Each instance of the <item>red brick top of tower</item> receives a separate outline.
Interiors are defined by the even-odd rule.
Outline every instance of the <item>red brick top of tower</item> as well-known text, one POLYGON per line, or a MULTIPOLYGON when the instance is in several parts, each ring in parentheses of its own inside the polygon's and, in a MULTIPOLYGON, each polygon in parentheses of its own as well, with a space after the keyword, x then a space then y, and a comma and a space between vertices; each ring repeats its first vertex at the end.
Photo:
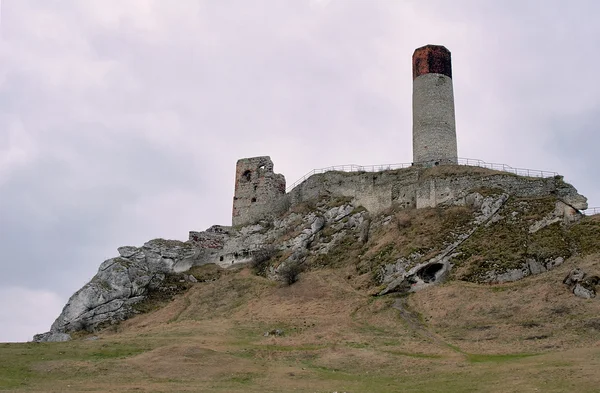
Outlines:
POLYGON ((437 73, 445 75, 452 78, 451 59, 451 52, 443 46, 431 45, 427 45, 416 49, 413 55, 413 79, 416 79, 418 76, 429 73, 437 73))

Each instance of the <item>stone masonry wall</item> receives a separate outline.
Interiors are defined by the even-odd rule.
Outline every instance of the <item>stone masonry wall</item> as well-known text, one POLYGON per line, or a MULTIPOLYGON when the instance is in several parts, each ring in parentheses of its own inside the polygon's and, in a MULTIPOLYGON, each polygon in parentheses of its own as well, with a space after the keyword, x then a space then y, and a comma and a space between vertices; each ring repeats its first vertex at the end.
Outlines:
POLYGON ((574 187, 564 182, 561 177, 545 178, 531 178, 478 168, 449 165, 442 168, 437 168, 421 169, 417 167, 373 173, 361 173, 329 172, 312 176, 289 193, 287 197, 291 206, 325 196, 334 197, 351 197, 355 206, 363 205, 371 214, 377 214, 395 205, 405 208, 419 208, 434 207, 464 197, 472 190, 484 188, 501 190, 511 195, 522 197, 538 197, 554 195, 568 205, 579 211, 588 207, 586 198, 580 195, 574 187))
POLYGON ((407 208, 416 207, 415 190, 414 186, 418 180, 418 170, 414 168, 404 169, 371 173, 372 172, 328 172, 312 176, 292 190, 288 195, 291 206, 304 202, 321 198, 325 196, 336 197, 352 197, 355 206, 363 206, 370 212, 376 214, 390 207, 393 200, 407 208))
POLYGON ((247 158, 238 160, 236 167, 235 186, 235 190, 233 202, 232 222, 234 226, 248 224, 263 219, 272 217, 280 212, 284 208, 277 203, 285 194, 286 183, 283 175, 274 173, 272 160, 267 156, 247 158))

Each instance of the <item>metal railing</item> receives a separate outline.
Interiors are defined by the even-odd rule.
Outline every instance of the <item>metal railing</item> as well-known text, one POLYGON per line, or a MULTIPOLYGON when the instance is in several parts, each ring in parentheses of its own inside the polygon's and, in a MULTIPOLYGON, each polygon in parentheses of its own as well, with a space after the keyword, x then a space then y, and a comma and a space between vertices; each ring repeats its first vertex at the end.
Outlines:
POLYGON ((600 214, 600 207, 591 207, 585 210, 581 210, 581 214, 582 213, 585 215, 592 216, 590 215, 600 214))
MULTIPOLYGON (((286 192, 289 192, 297 186, 313 175, 332 171, 353 172, 376 172, 413 167, 413 163, 397 163, 395 164, 373 165, 364 166, 353 164, 335 166, 324 168, 314 169, 303 176, 295 182, 286 188, 286 192)), ((515 168, 505 164, 489 163, 477 159, 459 158, 457 160, 458 165, 483 167, 484 168, 511 173, 521 176, 534 177, 551 177, 558 176, 557 172, 520 168, 515 168)))
POLYGON ((297 186, 313 175, 317 174, 321 174, 327 172, 335 171, 350 172, 378 172, 382 171, 399 169, 412 167, 412 163, 403 163, 399 164, 375 165, 363 166, 352 164, 335 166, 324 168, 314 169, 303 176, 291 185, 287 187, 286 192, 290 191, 297 186))
POLYGON ((458 164, 461 165, 472 166, 476 166, 490 169, 500 171, 512 173, 520 176, 533 177, 542 177, 542 178, 558 176, 557 172, 539 170, 522 168, 515 168, 505 164, 492 163, 488 163, 478 159, 458 158, 458 164))

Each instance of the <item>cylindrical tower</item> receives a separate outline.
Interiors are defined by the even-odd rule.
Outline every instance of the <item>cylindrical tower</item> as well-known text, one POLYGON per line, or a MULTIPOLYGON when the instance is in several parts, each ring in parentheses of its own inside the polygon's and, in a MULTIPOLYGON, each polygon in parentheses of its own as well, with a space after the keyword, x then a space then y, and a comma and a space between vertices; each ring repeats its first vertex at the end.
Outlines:
POLYGON ((416 49, 413 55, 413 164, 420 166, 431 166, 457 163, 457 147, 453 90, 452 81, 451 52, 443 46, 428 45, 423 47, 416 49))

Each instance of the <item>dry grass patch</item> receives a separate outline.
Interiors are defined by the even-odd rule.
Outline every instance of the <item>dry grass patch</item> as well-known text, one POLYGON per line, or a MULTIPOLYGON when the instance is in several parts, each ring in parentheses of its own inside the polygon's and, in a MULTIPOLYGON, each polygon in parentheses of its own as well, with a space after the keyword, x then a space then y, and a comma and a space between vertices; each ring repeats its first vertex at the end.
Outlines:
MULTIPOLYGON (((467 283, 451 283, 409 296, 413 312, 419 311, 422 329, 432 329, 441 340, 433 340, 413 330, 392 307, 396 299, 392 297, 374 298, 355 288, 350 267, 307 272, 297 284, 287 287, 276 285, 243 269, 223 275, 218 281, 199 283, 160 310, 137 316, 121 324, 120 333, 104 331, 95 342, 79 340, 65 343, 4 345, 0 346, 0 390, 38 392, 58 391, 135 392, 279 392, 283 391, 314 392, 392 392, 403 391, 448 392, 488 391, 492 392, 540 390, 594 392, 600 381, 597 372, 600 361, 594 318, 598 315, 598 303, 575 298, 560 283, 564 271, 556 271, 511 285, 483 286, 467 283), (543 346, 546 339, 526 340, 525 334, 556 325, 550 348, 543 346), (263 336, 264 331, 276 328, 284 330, 283 336, 263 336), (487 339, 481 335, 500 326, 498 337, 487 339), (525 354, 562 351, 529 357, 525 354)), ((577 261, 585 269, 598 268, 598 255, 577 261)))
POLYGON ((600 314, 600 303, 595 300, 585 300, 574 296, 561 281, 570 269, 577 266, 594 271, 598 270, 597 256, 571 260, 550 272, 536 276, 528 277, 519 282, 484 286, 460 282, 451 282, 411 296, 410 304, 421 312, 425 321, 437 332, 450 342, 467 352, 478 353, 497 353, 536 352, 590 345, 600 339, 600 331, 589 324, 590 316, 600 314))

